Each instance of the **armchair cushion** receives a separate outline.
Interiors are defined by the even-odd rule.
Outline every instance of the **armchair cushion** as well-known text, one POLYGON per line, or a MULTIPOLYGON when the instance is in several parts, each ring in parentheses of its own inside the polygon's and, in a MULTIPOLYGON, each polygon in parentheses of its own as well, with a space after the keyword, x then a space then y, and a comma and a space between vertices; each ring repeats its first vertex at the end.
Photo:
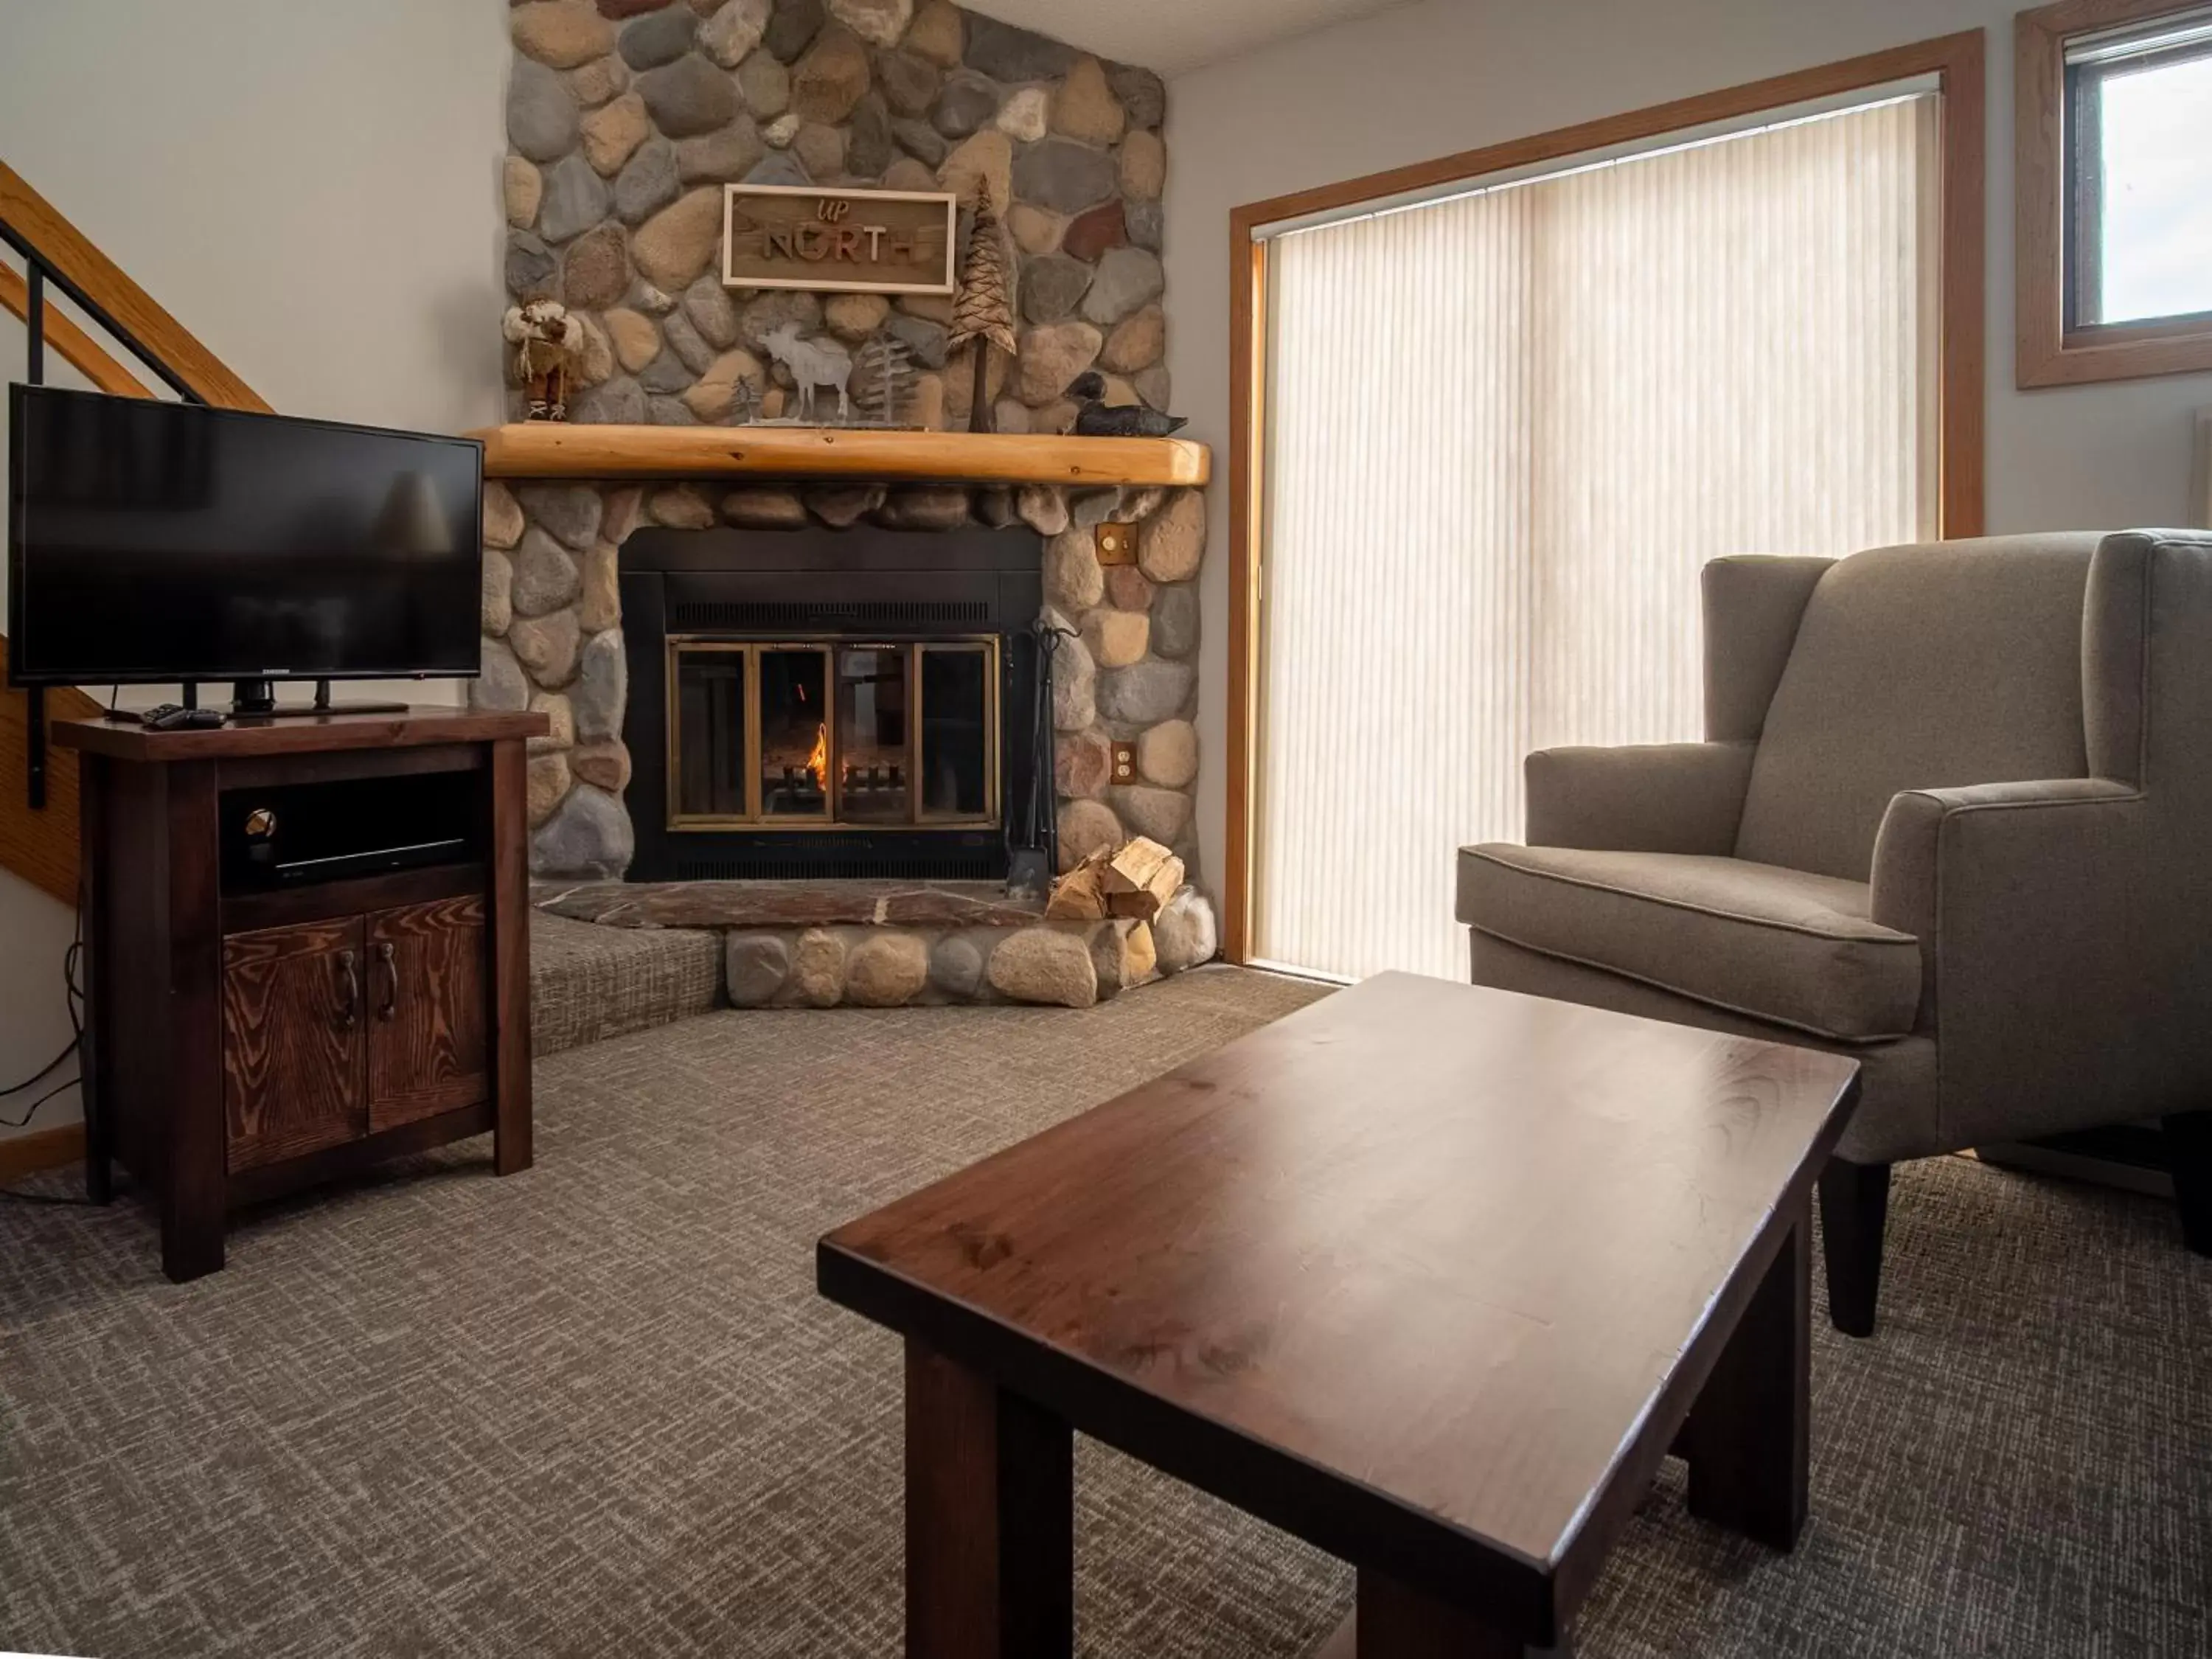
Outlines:
POLYGON ((1477 930, 1471 931, 1471 979, 1475 984, 1766 1041, 1784 1040, 1845 1054, 1861 1064, 1862 1097, 1837 1148, 1838 1154, 1856 1163, 1879 1164, 1923 1155, 1936 1142, 1936 1042, 1925 1032, 1881 1042, 1844 1042, 1792 1031, 1614 974, 1527 950, 1477 930))
POLYGON ((1705 1004, 1838 1040, 1864 1042, 1911 1032, 1920 994, 1921 950, 1916 937, 1871 921, 1869 884, 1723 856, 1489 844, 1462 849, 1457 916, 1479 931, 1530 950, 1635 979, 1705 1004))

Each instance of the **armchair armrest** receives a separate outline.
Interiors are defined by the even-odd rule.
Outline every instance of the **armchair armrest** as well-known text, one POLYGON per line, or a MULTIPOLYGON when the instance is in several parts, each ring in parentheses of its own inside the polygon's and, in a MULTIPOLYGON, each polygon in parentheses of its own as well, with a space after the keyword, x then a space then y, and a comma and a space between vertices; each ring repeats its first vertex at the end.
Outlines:
POLYGON ((2020 781, 1903 792, 1893 798, 1878 830, 1872 870, 1871 919, 1879 925, 1913 934, 1930 945, 1940 934, 1942 918, 1938 912, 1944 876, 1986 882, 2000 874, 1990 860, 2002 860, 2022 878, 2035 873, 2052 878, 2045 892, 2019 891, 2017 900, 2063 902, 2068 892, 2096 878, 2100 853, 2110 854, 2109 837, 2123 825, 2108 809, 2142 799, 2136 787, 2106 778, 2020 781))
POLYGON ((1724 855, 1733 852, 1756 746, 1748 741, 1602 747, 1565 747, 1533 752, 1525 759, 1526 838, 1528 845, 1724 855))
POLYGON ((1920 1028, 1935 1032, 1940 1052, 1939 1145, 1928 1152, 2122 1120, 2150 1072, 2139 1048, 2158 1047, 2159 1006, 2188 998, 2184 987, 2158 983, 2170 953, 2153 945, 2164 915, 2187 910, 2179 895, 2158 892, 2153 821, 2141 790, 2106 778, 2026 781, 1903 792, 1893 799, 1877 833, 1869 907, 1875 923, 1917 936, 1923 957, 1920 1028))

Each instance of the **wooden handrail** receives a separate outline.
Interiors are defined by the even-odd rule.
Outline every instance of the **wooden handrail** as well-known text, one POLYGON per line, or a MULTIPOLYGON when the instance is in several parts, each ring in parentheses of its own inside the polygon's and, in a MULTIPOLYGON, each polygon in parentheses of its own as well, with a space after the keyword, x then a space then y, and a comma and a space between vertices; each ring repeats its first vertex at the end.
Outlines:
POLYGON ((222 407, 269 412, 270 407, 4 162, 0 162, 0 222, 35 251, 40 259, 76 289, 131 337, 131 340, 208 403, 222 407))
MULTIPOLYGON (((101 391, 117 395, 150 398, 153 392, 65 314, 48 301, 44 305, 44 334, 46 343, 101 391)), ((30 316, 28 285, 24 276, 10 267, 0 264, 0 307, 27 323, 30 316)))

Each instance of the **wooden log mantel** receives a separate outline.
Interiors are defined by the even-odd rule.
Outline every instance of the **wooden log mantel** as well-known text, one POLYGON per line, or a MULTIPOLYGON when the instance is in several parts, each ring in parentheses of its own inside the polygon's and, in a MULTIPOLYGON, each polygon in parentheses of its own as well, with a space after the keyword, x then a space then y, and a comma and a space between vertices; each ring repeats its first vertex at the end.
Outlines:
POLYGON ((672 478, 738 476, 791 480, 834 478, 887 483, 1027 483, 1080 487, 1204 485, 1210 478, 1211 458, 1207 446, 1182 439, 1131 439, 786 427, 678 427, 543 422, 507 424, 470 433, 485 445, 485 474, 494 478, 672 478))

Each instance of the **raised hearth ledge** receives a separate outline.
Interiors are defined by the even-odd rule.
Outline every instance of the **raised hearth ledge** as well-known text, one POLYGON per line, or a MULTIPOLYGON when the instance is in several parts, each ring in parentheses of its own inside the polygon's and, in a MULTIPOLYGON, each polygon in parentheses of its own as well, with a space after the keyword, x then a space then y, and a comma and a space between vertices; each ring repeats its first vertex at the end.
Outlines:
POLYGON ((1131 439, 805 428, 677 427, 538 422, 506 424, 467 434, 485 445, 485 474, 493 478, 671 478, 742 476, 791 480, 834 478, 874 482, 916 482, 1077 486, 1198 487, 1210 480, 1211 451, 1203 444, 1182 439, 1131 439))
POLYGON ((532 896, 537 907, 571 919, 627 928, 714 928, 833 926, 1021 927, 1042 919, 1044 902, 1011 899, 996 883, 965 881, 916 882, 861 879, 540 883, 532 896))

